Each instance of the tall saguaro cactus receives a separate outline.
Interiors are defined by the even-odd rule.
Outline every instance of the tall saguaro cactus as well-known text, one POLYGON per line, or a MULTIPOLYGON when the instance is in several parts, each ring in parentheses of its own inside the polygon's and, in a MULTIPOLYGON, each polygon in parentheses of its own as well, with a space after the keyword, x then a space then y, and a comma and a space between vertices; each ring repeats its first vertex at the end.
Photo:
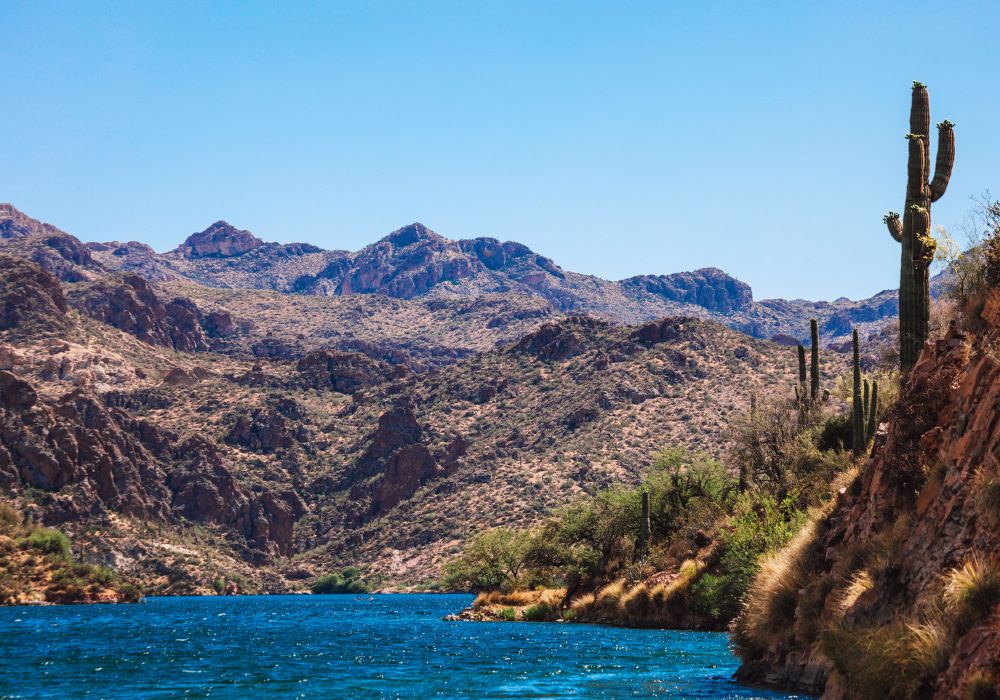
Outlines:
POLYGON ((813 401, 818 400, 820 387, 819 360, 819 344, 818 323, 816 319, 810 319, 811 343, 811 362, 810 367, 811 379, 810 394, 813 401))
POLYGON ((865 435, 865 410, 862 393, 862 383, 860 363, 859 333, 855 328, 852 335, 853 345, 853 390, 852 413, 852 434, 853 452, 856 458, 863 454, 867 443, 865 435))
POLYGON ((946 120, 939 122, 937 150, 933 179, 929 179, 929 141, 930 119, 929 96, 926 86, 918 82, 913 82, 912 93, 908 155, 908 174, 905 203, 902 220, 897 212, 890 212, 883 218, 891 235, 901 246, 900 284, 899 289, 899 323, 900 361, 902 372, 907 372, 914 366, 928 334, 929 314, 929 268, 933 259, 936 245, 930 233, 931 217, 931 203, 941 198, 944 194, 951 176, 955 155, 954 125, 946 120))

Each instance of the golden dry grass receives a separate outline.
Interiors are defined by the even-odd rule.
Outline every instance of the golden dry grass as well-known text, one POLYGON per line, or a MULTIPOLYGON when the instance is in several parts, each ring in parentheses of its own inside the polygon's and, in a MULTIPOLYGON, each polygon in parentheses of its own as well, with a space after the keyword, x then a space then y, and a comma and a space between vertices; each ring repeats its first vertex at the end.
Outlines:
POLYGON ((943 601, 946 609, 953 618, 957 626, 964 630, 985 620, 1000 601, 1000 572, 992 562, 977 555, 973 555, 962 565, 951 570, 944 575, 943 601))

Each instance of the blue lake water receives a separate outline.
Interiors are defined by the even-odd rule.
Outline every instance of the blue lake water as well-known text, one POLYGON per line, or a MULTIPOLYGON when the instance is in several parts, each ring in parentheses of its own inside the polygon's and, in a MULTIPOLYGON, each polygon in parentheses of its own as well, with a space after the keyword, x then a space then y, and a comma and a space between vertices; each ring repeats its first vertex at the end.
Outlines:
POLYGON ((579 697, 780 698, 791 696, 740 686, 730 679, 738 664, 730 651, 725 634, 611 628, 579 624, 443 622, 441 618, 469 604, 470 595, 333 595, 240 597, 150 598, 145 604, 0 608, 0 698, 375 698, 388 697, 519 698, 579 697))

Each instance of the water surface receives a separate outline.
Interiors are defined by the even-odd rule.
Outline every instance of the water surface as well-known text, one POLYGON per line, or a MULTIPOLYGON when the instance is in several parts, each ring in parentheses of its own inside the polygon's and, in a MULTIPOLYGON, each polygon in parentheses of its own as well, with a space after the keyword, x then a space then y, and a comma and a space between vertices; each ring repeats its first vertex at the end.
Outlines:
POLYGON ((0 698, 378 698, 387 697, 506 698, 577 697, 777 698, 794 697, 740 686, 730 679, 738 664, 730 651, 725 634, 650 630, 633 630, 577 624, 445 622, 440 618, 469 604, 470 595, 333 595, 240 597, 150 598, 145 604, 0 608, 0 698))

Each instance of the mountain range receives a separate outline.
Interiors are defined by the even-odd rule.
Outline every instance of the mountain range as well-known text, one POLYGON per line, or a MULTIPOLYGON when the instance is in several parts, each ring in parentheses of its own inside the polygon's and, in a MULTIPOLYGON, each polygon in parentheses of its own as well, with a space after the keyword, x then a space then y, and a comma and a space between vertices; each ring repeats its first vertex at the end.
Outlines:
MULTIPOLYGON (((866 317, 874 333, 895 308, 891 292, 860 302, 754 301, 748 286, 714 269, 612 282, 563 270, 522 245, 485 238, 450 241, 415 223, 355 253, 267 242, 220 221, 163 255, 140 243, 87 243, 2 204, 0 227, 0 492, 35 520, 68 531, 83 558, 137 577, 150 592, 207 592, 221 578, 246 591, 295 591, 332 568, 358 564, 392 588, 414 587, 432 579, 469 534, 496 524, 524 525, 581 493, 639 479, 656 450, 676 444, 719 455, 727 440, 727 417, 746 409, 751 392, 783 391, 795 381, 796 343, 812 314, 821 318, 827 348, 840 338, 838 323, 866 317)), ((831 376, 845 369, 846 355, 823 352, 823 371, 831 376)))

